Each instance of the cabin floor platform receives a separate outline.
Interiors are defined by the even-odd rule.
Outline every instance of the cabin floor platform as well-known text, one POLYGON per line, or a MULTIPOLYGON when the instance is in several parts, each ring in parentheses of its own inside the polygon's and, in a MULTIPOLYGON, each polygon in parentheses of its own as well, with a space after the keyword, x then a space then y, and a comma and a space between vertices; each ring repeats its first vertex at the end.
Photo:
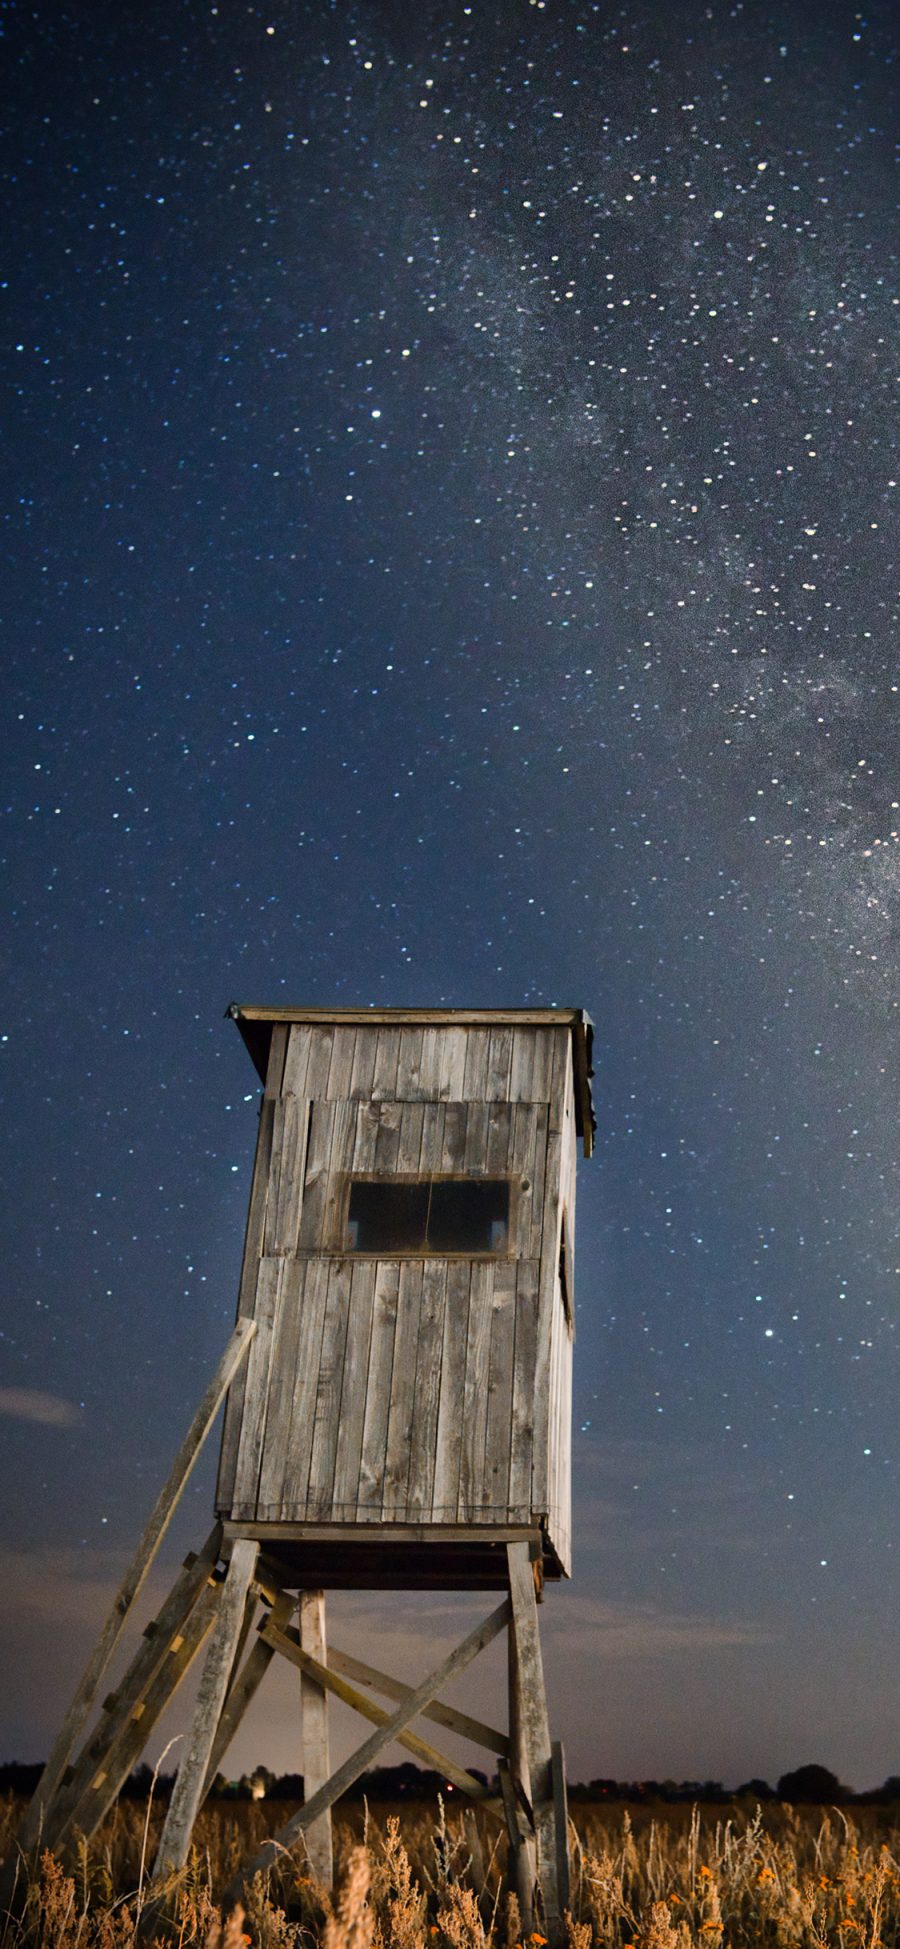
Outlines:
POLYGON ((537 1581, 556 1580, 566 1574, 543 1529, 523 1526, 352 1525, 230 1521, 222 1523, 225 1548, 239 1538, 255 1540, 285 1586, 299 1589, 504 1590, 508 1587, 507 1549, 511 1543, 527 1543, 530 1561, 537 1567, 537 1581))

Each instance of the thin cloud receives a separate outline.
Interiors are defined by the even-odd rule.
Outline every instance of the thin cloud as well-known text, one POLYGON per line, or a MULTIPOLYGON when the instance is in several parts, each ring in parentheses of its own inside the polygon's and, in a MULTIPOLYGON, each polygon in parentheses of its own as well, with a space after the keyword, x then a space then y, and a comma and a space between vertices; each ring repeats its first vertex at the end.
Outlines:
POLYGON ((0 1387, 0 1415, 45 1426, 72 1427, 80 1421, 80 1411, 77 1405, 45 1390, 25 1388, 0 1387))

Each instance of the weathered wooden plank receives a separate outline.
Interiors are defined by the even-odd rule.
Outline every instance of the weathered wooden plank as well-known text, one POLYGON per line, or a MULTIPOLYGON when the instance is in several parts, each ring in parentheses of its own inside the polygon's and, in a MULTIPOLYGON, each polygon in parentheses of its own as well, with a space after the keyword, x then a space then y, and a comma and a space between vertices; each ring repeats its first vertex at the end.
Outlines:
POLYGON ((64 1784, 46 1809, 41 1844, 56 1846, 75 1820, 80 1801, 99 1771, 108 1776, 111 1769, 111 1756, 134 1716, 142 1717, 146 1696, 170 1653, 173 1641, 179 1639, 210 1581, 220 1553, 221 1525, 216 1524, 198 1555, 189 1554, 156 1618, 146 1627, 140 1643, 118 1687, 104 1699, 100 1719, 77 1758, 64 1784))
POLYGON ((300 1248, 305 1251, 320 1249, 323 1235, 325 1210, 330 1179, 335 1123, 340 1107, 336 1104, 318 1100, 311 1103, 307 1144, 307 1162, 299 1241, 300 1248))
POLYGON ((397 1098, 403 1100, 419 1100, 422 1094, 419 1081, 424 1031, 422 1027, 402 1027, 400 1031, 397 1077, 397 1098))
POLYGON ((232 1668, 235 1651, 259 1546, 248 1539, 238 1539, 234 1544, 211 1643, 205 1661, 187 1747, 178 1770, 156 1858, 153 1878, 159 1879, 184 1866, 212 1749, 232 1668))
POLYGON ((511 1250, 519 1257, 530 1256, 532 1215, 533 1211, 535 1128, 541 1110, 533 1104, 520 1102, 513 1107, 510 1143, 510 1172, 515 1193, 514 1213, 515 1217, 514 1228, 510 1241, 511 1250))
MULTIPOLYGON (((242 1721, 272 1661, 275 1652, 258 1636, 242 1668, 238 1672, 236 1659, 222 1712, 211 1751, 203 1784, 201 1804, 207 1797, 242 1721)), ((287 1627, 297 1606, 296 1596, 280 1590, 275 1596, 268 1615, 279 1628, 287 1627)))
POLYGON ((301 1322, 298 1359, 295 1372, 282 1501, 282 1520, 302 1521, 306 1514, 310 1463, 328 1280, 329 1264, 328 1260, 309 1260, 300 1292, 301 1322))
MULTIPOLYGON (((305 1646, 298 1643, 296 1632, 265 1627, 268 1641, 314 1682, 318 1683, 324 1693, 330 1692, 365 1718, 379 1726, 387 1723, 390 1715, 342 1676, 333 1664, 327 1665, 309 1654, 305 1646)), ((489 1786, 410 1731, 398 1734, 397 1743, 413 1753, 421 1763, 443 1775, 451 1784, 484 1803, 490 1811, 497 1811, 489 1786)), ((409 1698, 412 1687, 399 1688, 401 1698, 409 1698)), ((430 1716, 426 1707, 421 1716, 430 1716)))
POLYGON ((311 1453, 307 1513, 311 1520, 325 1520, 332 1512, 336 1457, 352 1272, 352 1262, 347 1259, 337 1259, 330 1264, 320 1357, 311 1453))
POLYGON ((407 1506, 409 1519, 431 1516, 433 1503, 447 1280, 447 1262, 432 1258, 423 1265, 421 1303, 415 1361, 415 1395, 411 1435, 407 1506))
POLYGON ((464 1169, 471 1172, 483 1173, 486 1169, 487 1148, 490 1107, 487 1101, 469 1103, 467 1111, 464 1169))
POLYGON ((358 1101, 355 1139, 352 1162, 353 1172, 365 1172, 374 1170, 376 1144, 381 1121, 382 1105, 368 1100, 358 1101))
POLYGON ((321 1243, 325 1249, 337 1249, 346 1242, 343 1225, 348 1177, 352 1170, 356 1135, 357 1107, 354 1102, 347 1100, 335 1103, 332 1130, 332 1148, 322 1218, 321 1243))
POLYGON ((372 1088, 373 1100, 395 1100, 397 1096, 397 1075, 400 1041, 400 1032, 398 1027, 383 1027, 378 1030, 369 1031, 376 1043, 376 1049, 372 1088))
POLYGON ((482 1509, 506 1516, 509 1503, 510 1457, 516 1313, 516 1265, 513 1260, 493 1266, 485 1456, 482 1490, 482 1509))
POLYGON ((144 1752, 155 1727, 174 1696, 214 1623, 223 1585, 218 1583, 208 1583, 183 1627, 169 1643, 167 1655, 141 1698, 116 1717, 111 1739, 98 1762, 83 1779, 79 1776, 80 1792, 68 1802, 65 1820, 57 1829, 51 1827, 45 1838, 55 1848, 61 1848, 76 1831, 90 1841, 105 1817, 127 1777, 144 1752))
POLYGON ((441 1366, 441 1384, 436 1437, 436 1450, 433 1492, 433 1516, 437 1522, 456 1522, 459 1498, 461 1454, 465 1409, 466 1350, 468 1333, 470 1266, 468 1262, 459 1261, 448 1264, 441 1366))
POLYGON ((541 1104, 535 1130, 535 1144, 531 1174, 532 1180, 531 1207, 532 1211, 530 1243, 524 1256, 541 1260, 543 1252, 543 1232, 545 1212, 545 1186, 549 1129, 549 1110, 547 1104, 541 1104))
POLYGON ((444 1107, 443 1137, 439 1169, 446 1173, 458 1173, 464 1169, 468 1107, 464 1101, 448 1101, 444 1107))
POLYGON ((500 1177, 509 1173, 512 1161, 512 1107, 506 1100, 489 1104, 485 1159, 485 1168, 489 1176, 500 1177))
POLYGON ((519 1261, 516 1270, 515 1330, 509 1478, 509 1511, 511 1520, 527 1521, 531 1514, 532 1488, 533 1433, 535 1418, 535 1372, 539 1263, 535 1261, 519 1261))
POLYGON ((487 1085, 486 1094, 490 1100, 508 1100, 512 1045, 512 1029, 506 1025, 491 1028, 487 1069, 487 1085))
MULTIPOLYGON (((298 1631, 300 1648, 310 1662, 301 1669, 300 1685, 304 1796, 307 1800, 326 1783, 330 1775, 328 1697, 321 1675, 327 1664, 324 1592, 320 1591, 301 1591, 299 1599, 298 1631)), ((304 1837, 308 1861, 313 1874, 326 1888, 330 1888, 333 1876, 332 1823, 330 1806, 306 1829, 304 1837)))
POLYGON ((404 1521, 406 1517, 416 1373, 416 1353, 422 1297, 423 1265, 421 1261, 408 1260, 401 1262, 397 1317, 391 1383, 384 1479, 383 1519, 404 1521))
MULTIPOLYGON (((422 1716, 498 1755, 508 1755, 509 1741, 506 1733, 483 1722, 456 1708, 435 1701, 423 1708, 422 1716)), ((329 1648, 330 1667, 341 1675, 369 1686, 397 1703, 407 1698, 413 1688, 333 1646, 329 1648)))
POLYGON ((358 1034, 349 1094, 353 1100, 368 1100, 372 1094, 377 1047, 377 1031, 374 1025, 365 1025, 358 1034))
POLYGON ((527 1544, 507 1545, 513 1618, 511 1631, 519 1674, 523 1737, 529 1765, 538 1869, 547 1933, 553 1943, 558 1939, 561 1919, 557 1867, 558 1854, 551 1768, 551 1749, 533 1577, 527 1544))
POLYGON ((469 1028, 466 1032, 467 1038, 463 1098, 470 1103, 483 1101, 487 1096, 490 1028, 469 1028))
POLYGON ((366 1392, 373 1319, 377 1262, 363 1260, 352 1266, 348 1320, 343 1367, 332 1507, 335 1516, 355 1516, 358 1501, 361 1458, 366 1408, 366 1392))
POLYGON ((20 1851, 29 1850, 39 1837, 45 1813, 56 1792, 122 1632, 195 1465, 230 1382, 257 1336, 253 1321, 239 1320, 182 1442, 114 1600, 113 1605, 77 1687, 25 1817, 19 1839, 20 1851))
POLYGON ((297 1250, 303 1199, 310 1112, 309 1101, 287 1094, 275 1104, 270 1187, 263 1251, 266 1256, 291 1255, 297 1250))
POLYGON ((459 1102, 464 1099, 467 1030, 460 1026, 444 1028, 441 1033, 439 1094, 442 1100, 459 1102))
POLYGON ((445 1031, 433 1026, 429 1026, 424 1029, 418 1079, 418 1090, 424 1100, 431 1101, 439 1097, 441 1080, 441 1039, 445 1031))
POLYGON ((306 1082, 306 1093, 311 1101, 317 1102, 326 1098, 327 1088, 336 1031, 333 1025, 313 1027, 310 1033, 306 1082))
POLYGON ((281 1094, 283 1087, 283 1079, 290 1031, 288 1024, 276 1024, 272 1030, 266 1076, 265 1091, 266 1095, 277 1098, 281 1094))
POLYGON ((323 1811, 338 1800, 391 1742, 397 1738, 456 1674, 466 1667, 508 1624, 511 1614, 511 1600, 507 1599, 428 1675, 382 1727, 378 1728, 336 1771, 331 1778, 242 1868, 225 1891, 224 1904, 232 1903, 256 1873, 265 1873, 323 1811))
POLYGON ((403 1104, 402 1109, 396 1167, 398 1174, 418 1174, 420 1169, 423 1126, 426 1108, 422 1102, 403 1104))
POLYGON ((307 1025, 296 1024, 291 1026, 283 1076, 281 1094, 295 1095, 302 1099, 309 1097, 307 1085, 311 1034, 313 1030, 307 1025))
POLYGON ((386 1102, 380 1105, 379 1125, 375 1143, 374 1168, 376 1172, 390 1174, 396 1170, 403 1105, 399 1102, 386 1102))
POLYGON ((418 1008, 374 1007, 329 1009, 325 1008, 256 1007, 235 1004, 227 1011, 236 1022, 295 1023, 340 1022, 375 1025, 397 1022, 413 1024, 447 1026, 476 1024, 489 1026, 498 1020, 517 1027, 527 1025, 552 1027, 573 1026, 583 1020, 583 1010, 577 1009, 536 1007, 507 1009, 454 1007, 448 1008, 418 1008))
POLYGON ((514 1028, 512 1036, 512 1044, 509 1089, 510 1101, 517 1104, 526 1104, 534 1101, 532 1086, 536 1031, 531 1028, 514 1028))
POLYGON ((553 1309, 557 1302, 560 1219, 560 1188, 562 1164, 562 1124, 564 1119, 566 1070, 570 1058, 568 1038, 558 1036, 553 1052, 543 1201, 541 1263, 538 1300, 537 1341, 535 1363, 535 1418, 533 1465, 533 1510, 546 1510, 549 1502, 549 1416, 550 1362, 553 1309))
POLYGON ((256 1308, 256 1334, 250 1351, 244 1409, 235 1474, 233 1509, 235 1516, 254 1517, 258 1506, 260 1466, 263 1450, 268 1409, 268 1393, 282 1270, 285 1262, 280 1259, 264 1259, 260 1262, 256 1308))
POLYGON ((376 1266, 372 1327, 369 1350, 358 1496, 359 1521, 380 1521, 384 1497, 384 1475, 399 1290, 400 1267, 396 1262, 378 1262, 376 1266))
POLYGON ((476 1521, 483 1507, 485 1452, 493 1280, 496 1268, 492 1263, 473 1263, 471 1267, 464 1395, 463 1422, 461 1435, 460 1479, 458 1497, 459 1520, 476 1521))
POLYGON ((268 1402, 264 1441, 261 1452, 258 1495, 258 1514, 261 1521, 280 1517, 283 1505, 286 1472, 298 1375, 302 1370, 307 1350, 304 1343, 304 1294, 310 1262, 303 1259, 285 1260, 282 1265, 280 1295, 268 1384, 268 1402))
POLYGON ((422 1177, 432 1176, 439 1171, 442 1153, 445 1107, 443 1103, 430 1101, 423 1104, 422 1136, 418 1171, 422 1177))
POLYGON ((507 1638, 510 1750, 509 1762, 511 1803, 508 1807, 509 1859, 509 1877, 518 1899, 523 1939, 527 1939, 533 1929, 536 1873, 536 1853, 528 1746, 526 1738, 522 1680, 513 1631, 510 1627, 507 1638))
POLYGON ((535 1032, 532 1085, 533 1101, 549 1103, 554 1051, 559 1038, 567 1042, 570 1031, 564 1028, 538 1028, 535 1032))
POLYGON ((329 1100, 341 1101, 349 1098, 356 1046, 358 1036, 367 1032, 351 1026, 338 1025, 335 1029, 325 1094, 329 1100))

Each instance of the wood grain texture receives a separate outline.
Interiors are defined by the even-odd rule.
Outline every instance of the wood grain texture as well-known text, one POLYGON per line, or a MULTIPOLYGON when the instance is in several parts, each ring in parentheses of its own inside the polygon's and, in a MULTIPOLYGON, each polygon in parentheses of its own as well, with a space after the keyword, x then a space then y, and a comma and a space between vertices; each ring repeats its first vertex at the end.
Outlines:
POLYGON ((256 1332, 247 1365, 247 1380, 234 1484, 233 1515, 250 1517, 257 1513, 260 1475, 269 1405, 269 1388, 284 1260, 264 1258, 259 1267, 255 1317, 256 1332))
POLYGON ((309 1260, 303 1267, 299 1299, 301 1322, 297 1363, 294 1381, 282 1496, 282 1519, 298 1521, 305 1517, 307 1507, 310 1464, 330 1263, 326 1260, 309 1260))
POLYGON ((509 1470, 509 1520, 528 1521, 532 1511, 533 1432, 536 1417, 535 1376, 539 1271, 539 1260, 519 1262, 516 1271, 515 1336, 509 1470))
POLYGON ((464 1423, 466 1360, 471 1269, 467 1261, 448 1264, 444 1313, 440 1392, 436 1437, 432 1511, 435 1521, 455 1523, 459 1504, 461 1452, 461 1435, 464 1423))
MULTIPOLYGON (((300 1691, 304 1796, 308 1799, 325 1784, 330 1774, 328 1696, 320 1674, 327 1664, 325 1597, 322 1591, 302 1591, 299 1598, 298 1615, 298 1635, 301 1649, 318 1668, 318 1672, 302 1670, 300 1680, 300 1691)), ((331 1886, 333 1875, 333 1856, 331 1809, 327 1808, 305 1831, 304 1840, 311 1871, 326 1888, 331 1886)))
POLYGON ((418 1515, 429 1519, 433 1514, 434 1488, 448 1270, 446 1262, 436 1259, 425 1262, 423 1268, 421 1302, 415 1360, 415 1393, 410 1439, 410 1459, 407 1498, 407 1518, 414 1521, 418 1515))
POLYGON ((416 1378, 416 1358, 423 1285, 423 1265, 420 1260, 401 1261, 397 1318, 391 1384, 384 1480, 383 1514, 386 1519, 404 1521, 406 1517, 416 1378))
POLYGON ((352 1264, 350 1297, 341 1387, 340 1408, 332 1501, 334 1518, 355 1516, 359 1497, 361 1460, 366 1411, 366 1397, 373 1323, 377 1264, 371 1260, 352 1264))
POLYGON ((459 1521, 475 1521, 483 1506, 488 1389, 494 1265, 475 1262, 471 1265, 462 1426, 460 1430, 460 1473, 457 1512, 459 1521))
POLYGON ((198 1811, 208 1764, 226 1693, 258 1551, 257 1543, 242 1539, 235 1542, 201 1679, 187 1744, 177 1774, 161 1836, 153 1876, 157 1881, 183 1866, 187 1858, 194 1821, 198 1811))
POLYGON ((330 1262, 318 1374, 306 1514, 312 1520, 326 1520, 332 1508, 342 1388, 344 1371, 353 1264, 347 1259, 337 1259, 330 1262))
POLYGON ((551 1747, 533 1577, 527 1545, 515 1544, 507 1547, 513 1620, 511 1633, 518 1672, 522 1736, 529 1771, 537 1857, 537 1868, 548 1935, 553 1943, 558 1940, 561 1920, 558 1877, 558 1853, 551 1762, 551 1747))
POLYGON ((283 1261, 280 1274, 280 1290, 268 1385, 268 1406, 260 1463, 257 1512, 261 1520, 281 1517, 298 1377, 306 1357, 304 1299, 308 1262, 294 1259, 283 1261))
POLYGON ((395 1100, 397 1096, 397 1076, 400 1042, 400 1032, 398 1027, 384 1028, 368 1031, 376 1040, 376 1050, 372 1086, 372 1096, 374 1100, 395 1100))
POLYGON ((493 1268, 484 1471, 482 1485, 482 1509, 486 1513, 507 1515, 509 1501, 510 1464, 516 1313, 516 1265, 508 1261, 493 1268))
POLYGON ((399 1292, 400 1267, 395 1261, 376 1264, 372 1324, 368 1363, 358 1493, 358 1517, 361 1522, 381 1520, 384 1497, 384 1477, 399 1292))

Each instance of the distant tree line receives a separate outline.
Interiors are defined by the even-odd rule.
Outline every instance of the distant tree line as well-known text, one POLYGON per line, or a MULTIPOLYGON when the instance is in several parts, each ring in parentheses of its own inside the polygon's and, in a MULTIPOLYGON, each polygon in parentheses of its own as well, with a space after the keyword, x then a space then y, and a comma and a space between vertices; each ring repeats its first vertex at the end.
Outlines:
MULTIPOLYGON (((727 1804, 739 1799, 752 1804, 778 1801, 811 1805, 881 1805, 900 1802, 900 1775, 889 1776, 882 1786, 858 1793, 843 1785, 834 1773, 821 1765, 807 1764, 780 1776, 775 1786, 755 1777, 732 1790, 713 1780, 651 1780, 623 1782, 606 1777, 569 1785, 570 1798, 582 1802, 727 1804)), ((457 1791, 438 1773, 408 1762, 372 1769, 358 1780, 348 1797, 376 1802, 404 1800, 434 1802, 439 1792, 446 1797, 457 1791)), ((303 1802, 304 1781, 301 1773, 276 1774, 262 1765, 232 1781, 218 1774, 211 1793, 219 1799, 263 1799, 303 1802)), ((153 1769, 145 1763, 134 1769, 121 1791, 125 1798, 146 1799, 152 1787, 158 1799, 168 1798, 175 1774, 161 1773, 154 1779, 153 1769)), ((0 1792, 31 1796, 41 1775, 42 1764, 0 1763, 0 1792)), ((472 1772, 484 1785, 492 1784, 483 1773, 473 1767, 472 1772)))

